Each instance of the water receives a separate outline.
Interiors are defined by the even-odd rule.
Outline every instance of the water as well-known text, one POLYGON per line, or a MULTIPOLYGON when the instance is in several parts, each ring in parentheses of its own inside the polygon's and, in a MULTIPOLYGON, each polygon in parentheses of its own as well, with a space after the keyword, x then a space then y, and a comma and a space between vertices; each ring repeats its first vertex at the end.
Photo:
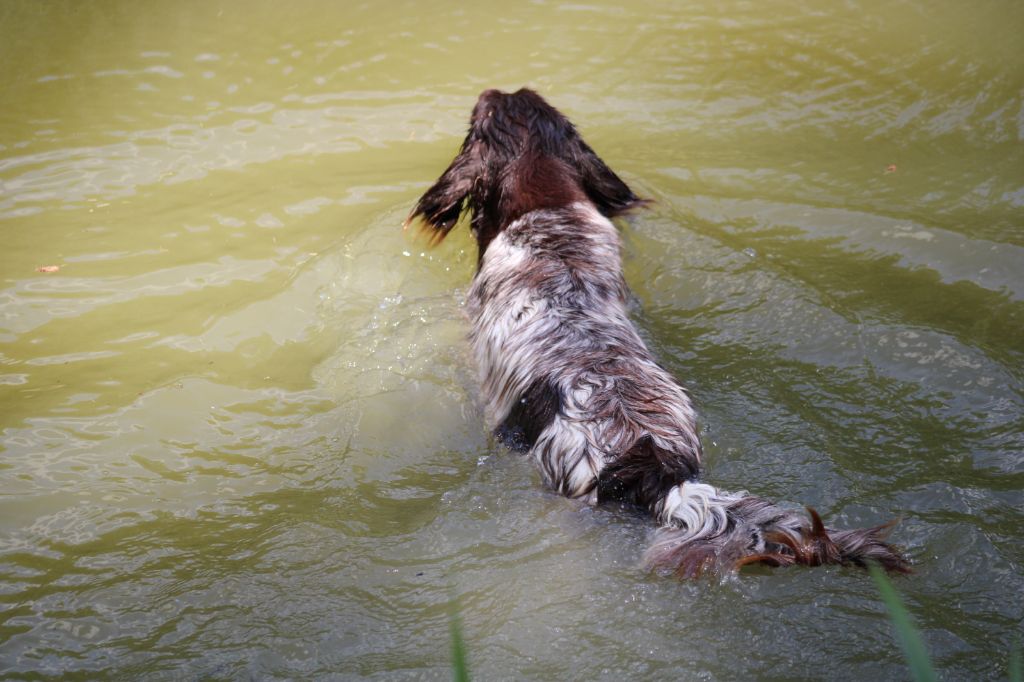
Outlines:
POLYGON ((637 326, 665 365, 690 387, 701 411, 710 482, 816 508, 838 526, 902 519, 893 536, 914 557, 917 573, 897 583, 945 679, 999 679, 1022 628, 1024 583, 1024 229, 1024 4, 996 3, 601 3, 583 4, 431 3, 6 3, 0 6, 0 231, 0 675, 14 679, 448 678, 449 603, 460 603, 471 668, 480 679, 893 679, 907 675, 876 591, 866 574, 847 569, 748 570, 739 579, 682 583, 644 575, 636 566, 652 527, 629 509, 588 509, 544 491, 528 463, 497 448, 485 432, 460 309, 476 256, 465 229, 433 251, 399 229, 412 203, 454 155, 479 90, 533 85, 575 121, 593 147, 653 205, 622 224, 637 326))

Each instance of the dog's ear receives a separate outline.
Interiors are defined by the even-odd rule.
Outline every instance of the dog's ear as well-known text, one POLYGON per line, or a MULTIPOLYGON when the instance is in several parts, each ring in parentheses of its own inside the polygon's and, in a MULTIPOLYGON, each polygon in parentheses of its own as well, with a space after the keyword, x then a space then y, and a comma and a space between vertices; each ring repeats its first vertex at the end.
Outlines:
POLYGON ((649 202, 637 196, 597 155, 581 138, 577 137, 573 162, 579 170, 581 183, 588 197, 606 217, 613 217, 635 207, 649 202))
POLYGON ((406 227, 417 218, 421 218, 425 228, 433 231, 432 241, 440 242, 455 225, 461 214, 466 200, 484 169, 478 151, 474 145, 465 145, 434 185, 426 191, 416 204, 405 221, 406 227))

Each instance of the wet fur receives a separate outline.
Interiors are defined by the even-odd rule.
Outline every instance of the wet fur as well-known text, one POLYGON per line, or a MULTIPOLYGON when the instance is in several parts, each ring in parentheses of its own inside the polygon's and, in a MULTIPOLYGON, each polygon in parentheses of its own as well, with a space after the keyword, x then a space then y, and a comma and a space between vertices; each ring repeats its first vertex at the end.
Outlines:
POLYGON ((864 564, 874 560, 892 572, 907 572, 910 564, 884 540, 890 525, 851 531, 827 530, 814 510, 805 516, 744 492, 728 493, 698 480, 701 452, 694 409, 684 389, 654 361, 627 315, 619 236, 609 219, 644 202, 587 146, 571 123, 534 91, 523 89, 510 94, 488 89, 479 96, 460 152, 438 180, 417 202, 406 224, 418 218, 439 242, 465 212, 471 213, 471 227, 479 246, 478 269, 469 294, 470 340, 480 372, 487 413, 496 433, 509 447, 529 453, 549 486, 563 495, 593 503, 618 501, 642 507, 661 525, 644 561, 651 569, 691 578, 706 572, 724 573, 751 563, 774 565, 864 564))

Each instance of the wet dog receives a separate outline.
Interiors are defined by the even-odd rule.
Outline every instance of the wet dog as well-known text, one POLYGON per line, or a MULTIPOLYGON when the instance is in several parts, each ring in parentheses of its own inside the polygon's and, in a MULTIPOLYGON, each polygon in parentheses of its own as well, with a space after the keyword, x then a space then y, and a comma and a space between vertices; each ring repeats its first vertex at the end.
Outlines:
POLYGON ((537 463, 547 484, 561 494, 595 504, 614 500, 635 505, 653 516, 661 527, 644 561, 651 569, 684 577, 730 572, 752 562, 773 565, 865 564, 871 560, 896 573, 910 570, 905 557, 884 541, 890 524, 867 529, 843 531, 827 530, 814 509, 805 516, 744 492, 727 493, 699 480, 701 449, 694 410, 686 391, 656 363, 628 317, 618 234, 610 219, 644 203, 585 143, 569 120, 535 92, 523 88, 511 94, 489 89, 481 94, 471 115, 469 132, 453 162, 417 202, 406 223, 419 219, 439 242, 467 211, 479 247, 478 268, 466 303, 472 323, 470 341, 479 368, 487 412, 498 437, 512 449, 524 451, 537 463))

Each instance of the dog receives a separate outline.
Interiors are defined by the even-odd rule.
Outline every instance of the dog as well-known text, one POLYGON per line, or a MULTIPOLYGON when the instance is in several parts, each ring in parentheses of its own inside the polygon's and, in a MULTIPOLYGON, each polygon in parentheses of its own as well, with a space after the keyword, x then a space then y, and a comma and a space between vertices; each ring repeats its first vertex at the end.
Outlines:
POLYGON ((511 449, 524 452, 537 464, 546 484, 562 495, 595 504, 615 501, 639 507, 660 525, 643 561, 648 569, 689 579, 705 574, 726 575, 752 563, 774 566, 838 564, 862 566, 874 561, 893 573, 910 572, 909 561, 885 540, 893 523, 866 529, 841 531, 827 529, 813 508, 805 516, 745 492, 729 493, 699 480, 702 451, 693 406, 687 392, 653 358, 627 315, 627 286, 623 275, 620 238, 611 219, 645 203, 586 144, 572 123, 534 91, 525 88, 511 94, 489 88, 478 97, 461 150, 437 181, 417 201, 404 225, 419 221, 434 243, 442 241, 466 212, 479 249, 477 267, 466 304, 471 322, 470 343, 479 370, 487 417, 497 437, 511 449))

